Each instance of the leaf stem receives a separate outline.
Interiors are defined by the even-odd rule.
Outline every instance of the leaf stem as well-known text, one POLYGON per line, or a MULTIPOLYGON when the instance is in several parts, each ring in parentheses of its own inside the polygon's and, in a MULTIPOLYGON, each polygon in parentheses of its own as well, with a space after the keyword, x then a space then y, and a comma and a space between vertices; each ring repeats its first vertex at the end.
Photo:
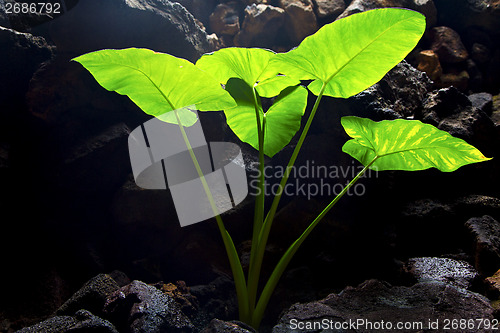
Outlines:
POLYGON ((275 214, 277 208, 285 186, 291 171, 310 127, 326 87, 326 83, 323 84, 314 105, 299 139, 290 159, 280 183, 278 191, 273 200, 271 207, 261 228, 258 240, 258 245, 252 267, 255 267, 255 271, 258 271, 259 275, 261 268, 269 234, 275 214))
POLYGON ((223 223, 222 219, 201 168, 198 162, 178 114, 177 109, 173 108, 173 111, 175 115, 183 138, 202 184, 217 222, 218 227, 222 237, 229 260, 234 280, 237 295, 240 318, 245 321, 249 321, 250 315, 248 304, 248 294, 247 294, 245 277, 239 257, 233 242, 223 223))
POLYGON ((278 282, 289 263, 300 246, 316 226, 342 197, 363 175, 376 160, 379 157, 375 157, 372 161, 361 170, 356 176, 327 206, 313 221, 297 240, 290 246, 279 261, 264 288, 252 316, 251 326, 255 327, 259 327, 264 312, 271 296, 278 282))
POLYGON ((264 168, 264 144, 266 121, 266 116, 259 106, 258 97, 254 86, 252 88, 257 124, 258 133, 259 155, 259 167, 258 184, 257 184, 259 191, 256 198, 252 239, 249 270, 248 277, 248 284, 247 288, 249 301, 249 310, 251 315, 255 306, 257 298, 257 294, 260 272, 260 266, 254 264, 259 244, 259 236, 263 224, 264 216, 265 193, 264 192, 265 187, 264 168), (262 112, 262 124, 260 118, 262 112))

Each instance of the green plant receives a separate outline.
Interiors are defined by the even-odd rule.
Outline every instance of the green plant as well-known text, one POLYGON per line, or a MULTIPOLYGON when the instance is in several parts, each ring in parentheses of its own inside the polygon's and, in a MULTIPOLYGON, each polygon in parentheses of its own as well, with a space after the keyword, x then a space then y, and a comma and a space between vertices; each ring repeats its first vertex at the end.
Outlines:
POLYGON ((129 96, 143 111, 165 121, 178 124, 211 204, 229 259, 235 282, 241 320, 258 328, 272 293, 291 259, 308 235, 335 204, 363 175, 369 167, 381 170, 421 170, 433 167, 446 172, 452 171, 463 165, 489 160, 475 148, 443 131, 417 121, 402 120, 375 122, 367 119, 352 117, 342 117, 342 125, 352 138, 342 149, 366 166, 327 206, 283 255, 258 297, 259 283, 266 244, 284 187, 310 127, 323 95, 345 98, 355 95, 377 82, 415 47, 425 29, 425 18, 419 13, 402 9, 379 9, 354 15, 325 26, 315 34, 305 39, 296 49, 283 54, 261 49, 228 48, 202 56, 195 65, 185 60, 144 49, 103 50, 83 55, 75 59, 88 69, 104 88, 129 96), (192 106, 201 111, 224 110, 228 124, 238 137, 258 149, 260 174, 258 184, 261 190, 256 199, 250 265, 247 279, 232 240, 223 224, 183 127, 192 125, 198 119, 184 106, 192 106), (308 119, 299 138, 280 184, 281 191, 275 196, 267 215, 264 206, 264 154, 271 157, 287 145, 299 129, 306 105, 307 90, 299 84, 301 80, 311 80, 307 88, 317 97, 308 119), (273 105, 265 111, 260 97, 275 97, 273 105))

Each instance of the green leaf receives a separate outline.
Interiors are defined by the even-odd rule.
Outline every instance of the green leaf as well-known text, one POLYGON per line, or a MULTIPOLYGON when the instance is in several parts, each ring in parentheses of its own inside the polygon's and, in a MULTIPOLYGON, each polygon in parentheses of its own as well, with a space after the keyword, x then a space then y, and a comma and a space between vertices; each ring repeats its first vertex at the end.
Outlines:
POLYGON ((425 124, 417 120, 405 120, 401 119, 376 122, 368 119, 349 116, 342 118, 341 122, 348 135, 353 138, 345 143, 342 150, 356 159, 366 166, 376 158, 371 168, 379 171, 386 170, 398 170, 413 171, 422 170, 434 167, 444 172, 454 171, 460 167, 469 164, 486 161, 491 159, 484 156, 480 151, 463 140, 452 136, 448 133, 429 124, 425 124))
POLYGON ((129 48, 120 50, 107 49, 89 53, 72 59, 82 64, 94 77, 101 86, 110 91, 115 91, 120 94, 126 95, 146 113, 155 116, 164 121, 172 123, 178 123, 176 115, 168 111, 176 110, 182 125, 189 126, 197 121, 196 115, 185 107, 195 108, 200 111, 214 111, 234 107, 235 103, 229 94, 211 76, 195 67, 191 62, 168 54, 158 53, 147 49, 129 48))
MULTIPOLYGON (((266 119, 264 143, 264 154, 272 157, 289 143, 294 134, 299 130, 301 118, 304 113, 307 102, 307 90, 301 86, 289 87, 282 91, 273 104, 265 114, 266 119)), ((255 128, 256 118, 252 89, 241 79, 233 78, 227 82, 226 88, 237 103, 238 107, 224 110, 228 124, 236 135, 243 141, 258 149, 258 133, 255 128)), ((261 122, 263 121, 264 113, 260 111, 261 122)), ((258 109, 262 110, 260 104, 258 109)))
POLYGON ((295 49, 283 54, 279 54, 271 60, 269 70, 274 69, 285 75, 302 80, 314 80, 308 87, 313 94, 318 95, 323 84, 326 84, 324 95, 335 97, 347 98, 364 90, 379 81, 387 72, 401 61, 417 44, 425 30, 425 17, 420 13, 404 9, 388 8, 382 8, 355 14, 326 25, 314 34, 308 37, 295 49))
POLYGON ((219 50, 215 52, 203 55, 197 62, 196 66, 210 74, 222 84, 226 84, 230 78, 238 78, 244 81, 251 87, 256 87, 260 95, 264 97, 272 97, 277 95, 284 89, 289 86, 293 86, 301 83, 296 79, 291 79, 283 75, 277 76, 278 70, 269 70, 267 66, 270 60, 276 55, 273 51, 257 48, 239 48, 233 47, 219 50), (265 84, 262 88, 258 87, 265 84))

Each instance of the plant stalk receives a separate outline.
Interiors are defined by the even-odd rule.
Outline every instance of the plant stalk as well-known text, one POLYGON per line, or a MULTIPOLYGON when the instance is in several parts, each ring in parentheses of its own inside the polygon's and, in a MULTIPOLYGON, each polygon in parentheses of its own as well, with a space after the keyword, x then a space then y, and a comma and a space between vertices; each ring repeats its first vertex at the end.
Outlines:
POLYGON ((313 221, 297 240, 288 248, 276 266, 264 288, 252 316, 251 326, 255 327, 259 327, 264 312, 271 296, 278 282, 289 263, 300 246, 316 226, 333 207, 362 176, 377 159, 379 157, 375 157, 372 161, 361 170, 356 176, 327 206, 313 221))
POLYGON ((260 267, 255 265, 255 261, 257 250, 259 246, 259 236, 263 224, 264 216, 265 193, 264 160, 264 144, 266 121, 266 116, 260 108, 256 91, 254 86, 252 89, 253 94, 257 125, 258 134, 259 156, 259 167, 258 184, 257 184, 259 191, 256 198, 252 239, 249 270, 248 275, 248 284, 247 289, 249 301, 249 310, 251 316, 256 303, 260 271, 260 267), (261 124, 260 115, 261 111, 263 115, 261 124))
POLYGON ((177 110, 173 108, 181 133, 202 184, 217 222, 218 227, 222 237, 229 260, 234 279, 238 302, 239 311, 239 315, 242 321, 249 321, 250 315, 248 304, 248 294, 247 294, 245 277, 239 257, 231 237, 225 228, 221 217, 201 168, 198 162, 188 138, 178 114, 177 110))

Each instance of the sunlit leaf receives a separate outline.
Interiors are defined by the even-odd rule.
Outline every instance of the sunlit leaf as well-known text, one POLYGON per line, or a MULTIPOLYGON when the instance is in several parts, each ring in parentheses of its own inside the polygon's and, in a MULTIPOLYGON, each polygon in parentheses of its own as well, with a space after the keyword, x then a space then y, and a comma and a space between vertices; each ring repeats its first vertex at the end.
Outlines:
POLYGON ((179 109, 177 113, 183 126, 190 126, 197 121, 196 115, 183 107, 194 107, 200 111, 214 111, 232 107, 236 104, 229 94, 211 76, 195 67, 191 62, 168 54, 154 52, 147 49, 130 48, 121 50, 107 49, 89 53, 73 59, 83 65, 105 89, 126 95, 146 113, 157 117, 166 122, 177 123, 177 116, 166 112, 179 109))
MULTIPOLYGON (((271 157, 273 156, 289 143, 291 139, 300 127, 301 118, 304 113, 307 101, 307 90, 301 86, 289 87, 282 91, 273 104, 265 114, 266 122, 264 144, 264 153, 271 157)), ((225 113, 228 124, 236 135, 243 141, 258 149, 258 134, 256 130, 256 114, 254 106, 252 90, 246 83, 239 79, 232 78, 228 81, 226 88, 237 102, 238 107, 226 110, 225 113)), ((259 111, 261 122, 263 121, 264 113, 259 111)))
POLYGON ((324 82, 327 84, 323 95, 335 97, 347 98, 364 90, 379 81, 387 72, 401 61, 417 44, 425 30, 425 17, 420 13, 404 9, 388 8, 382 8, 355 14, 326 25, 314 34, 308 37, 295 49, 283 54, 279 54, 270 61, 270 67, 277 70, 281 73, 300 80, 313 80, 308 87, 313 94, 318 95, 324 82))
POLYGON ((405 120, 401 119, 376 122, 368 119, 349 116, 342 118, 341 122, 348 135, 353 138, 345 143, 342 150, 356 159, 366 166, 375 158, 377 158, 370 168, 378 170, 398 170, 413 171, 422 170, 434 167, 444 172, 451 172, 464 165, 491 160, 485 156, 480 151, 463 140, 452 136, 447 132, 440 130, 429 124, 425 124, 417 120, 405 120))

